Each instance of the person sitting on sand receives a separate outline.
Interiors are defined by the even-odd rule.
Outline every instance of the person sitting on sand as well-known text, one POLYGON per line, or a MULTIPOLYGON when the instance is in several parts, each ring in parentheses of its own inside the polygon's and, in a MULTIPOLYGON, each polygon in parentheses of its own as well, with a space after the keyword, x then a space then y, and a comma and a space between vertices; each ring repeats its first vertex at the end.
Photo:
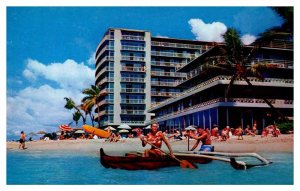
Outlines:
POLYGON ((269 129, 267 127, 263 129, 261 136, 263 139, 263 137, 267 137, 269 133, 269 129))
POLYGON ((228 131, 229 131, 226 126, 223 130, 222 128, 221 135, 221 141, 226 141, 228 137, 228 131))
POLYGON ((217 139, 219 139, 219 130, 217 126, 213 126, 215 127, 211 130, 211 134, 212 138, 217 139))
POLYGON ((59 140, 64 140, 65 138, 64 131, 61 131, 61 136, 60 134, 59 140))
POLYGON ((281 134, 280 131, 274 123, 273 128, 273 129, 272 133, 273 137, 279 137, 277 136, 281 134))
POLYGON ((117 132, 113 139, 113 142, 117 142, 121 140, 122 136, 121 138, 121 135, 117 132))
POLYGON ((257 126, 256 122, 253 126, 252 130, 252 134, 250 135, 255 136, 257 133, 257 126))
POLYGON ((235 132, 235 135, 238 136, 238 140, 243 140, 243 130, 241 126, 238 126, 238 127, 235 132))
POLYGON ((151 147, 150 149, 146 149, 144 152, 144 157, 154 156, 155 157, 161 157, 163 153, 162 152, 160 148, 162 147, 162 143, 163 141, 166 145, 169 151, 170 155, 174 157, 174 155, 171 147, 168 141, 163 134, 162 131, 158 131, 158 124, 155 123, 151 125, 151 127, 150 132, 145 136, 140 136, 140 140, 142 141, 142 146, 144 147, 148 144, 150 143, 151 147), (155 145, 157 147, 154 147, 155 145), (154 146, 152 146, 153 144, 154 146))
POLYGON ((204 129, 200 128, 198 128, 197 133, 196 135, 192 134, 189 134, 187 135, 196 140, 197 140, 193 147, 192 147, 191 151, 193 151, 199 144, 201 140, 202 144, 199 150, 202 151, 213 151, 213 147, 211 145, 211 140, 210 136, 204 129))
POLYGON ((19 149, 21 149, 21 147, 24 151, 25 147, 25 141, 26 137, 24 132, 22 131, 21 131, 19 143, 21 143, 19 145, 19 149))

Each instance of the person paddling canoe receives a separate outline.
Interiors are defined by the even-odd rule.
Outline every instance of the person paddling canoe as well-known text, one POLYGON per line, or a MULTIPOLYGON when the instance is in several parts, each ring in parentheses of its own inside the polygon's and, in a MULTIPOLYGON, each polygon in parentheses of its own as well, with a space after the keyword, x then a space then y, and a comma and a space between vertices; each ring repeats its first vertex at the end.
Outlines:
POLYGON ((214 151, 214 147, 212 146, 211 145, 211 138, 209 134, 203 129, 202 128, 198 128, 197 133, 196 135, 192 134, 186 134, 197 141, 196 142, 192 148, 191 151, 193 151, 199 144, 201 140, 202 144, 200 148, 200 151, 214 151))
POLYGON ((159 157, 162 156, 163 153, 162 153, 161 149, 157 149, 162 147, 162 142, 164 142, 165 143, 168 149, 171 156, 174 157, 174 155, 171 147, 168 141, 163 134, 162 131, 158 131, 158 124, 155 123, 151 125, 151 129, 149 133, 145 136, 140 136, 140 138, 142 142, 142 146, 145 147, 149 141, 151 148, 144 151, 144 156, 147 157, 151 156, 155 157, 159 157), (155 146, 158 148, 153 147, 155 146), (155 145, 153 146, 151 145, 155 145))

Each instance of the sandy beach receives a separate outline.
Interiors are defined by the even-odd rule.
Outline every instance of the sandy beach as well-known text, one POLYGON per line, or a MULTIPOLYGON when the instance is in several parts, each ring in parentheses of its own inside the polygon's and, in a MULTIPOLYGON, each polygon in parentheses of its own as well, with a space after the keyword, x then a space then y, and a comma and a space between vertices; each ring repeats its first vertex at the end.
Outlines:
MULTIPOLYGON (((123 139, 121 142, 107 142, 103 139, 75 140, 42 141, 38 141, 26 142, 27 151, 44 151, 51 150, 55 151, 59 150, 64 151, 72 151, 86 153, 99 153, 99 149, 103 147, 106 153, 119 155, 127 152, 134 151, 143 151, 145 148, 141 146, 141 141, 137 138, 123 139)), ((263 138, 259 136, 251 137, 253 136, 244 136, 244 140, 237 140, 237 137, 233 137, 226 141, 221 141, 213 140, 212 144, 215 146, 215 151, 226 152, 254 152, 258 153, 263 152, 293 152, 294 144, 294 137, 292 133, 288 135, 281 135, 278 137, 273 137, 271 136, 263 138)), ((170 139, 169 141, 174 151, 187 151, 188 145, 188 140, 177 141, 170 139)), ((19 142, 7 142, 7 150, 14 151, 18 151, 22 152, 24 151, 18 149, 19 142)), ((189 148, 191 148, 195 142, 195 140, 189 140, 189 148)), ((164 143, 162 149, 166 150, 164 143)))

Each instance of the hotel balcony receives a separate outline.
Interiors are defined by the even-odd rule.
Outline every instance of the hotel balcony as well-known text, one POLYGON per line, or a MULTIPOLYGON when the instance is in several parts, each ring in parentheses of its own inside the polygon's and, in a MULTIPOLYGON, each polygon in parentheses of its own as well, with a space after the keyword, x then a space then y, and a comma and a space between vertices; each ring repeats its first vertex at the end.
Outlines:
POLYGON ((97 48, 96 49, 96 53, 98 50, 105 41, 110 40, 114 40, 114 36, 110 35, 105 35, 102 39, 97 48))
POLYGON ((122 35, 122 40, 127 40, 140 41, 144 41, 144 36, 140 36, 128 35, 122 35))
POLYGON ((152 71, 151 74, 153 76, 158 76, 173 77, 178 77, 185 78, 187 77, 186 73, 172 72, 168 72, 156 71, 152 71))
POLYGON ((122 66, 121 71, 137 72, 145 72, 146 68, 145 70, 145 67, 136 67, 122 66))
POLYGON ((294 47, 294 46, 293 42, 289 41, 274 40, 270 42, 271 43, 265 44, 261 47, 273 48, 280 49, 291 49, 291 51, 294 47))
POLYGON ((110 71, 114 71, 114 68, 113 67, 109 67, 105 66, 96 76, 96 80, 97 79, 104 73, 110 71))
POLYGON ((134 110, 122 109, 121 112, 122 115, 145 115, 145 110, 134 110))
POLYGON ((251 59, 250 65, 255 64, 264 64, 267 66, 265 67, 276 68, 280 68, 293 69, 294 63, 292 60, 284 60, 268 59, 253 59, 252 61, 251 59))
POLYGON ((130 126, 136 126, 134 125, 144 126, 144 121, 127 121, 121 120, 122 125, 123 124, 126 124, 130 126))
POLYGON ((103 47, 101 51, 96 55, 96 60, 98 60, 98 59, 104 52, 109 50, 113 51, 114 49, 114 47, 112 46, 108 46, 108 45, 104 47, 103 47))
POLYGON ((121 56, 121 60, 128 61, 135 61, 144 62, 145 60, 145 58, 144 57, 130 56, 121 56))
POLYGON ((114 91, 114 89, 112 88, 104 88, 104 89, 100 91, 99 95, 102 96, 107 95, 109 93, 113 93, 114 91))
POLYGON ((121 77, 121 82, 132 82, 141 83, 145 83, 145 79, 143 78, 128 77, 121 77))
POLYGON ((168 47, 176 48, 193 49, 202 50, 200 49, 204 50, 208 50, 211 46, 205 45, 198 45, 188 44, 174 43, 164 42, 160 42, 152 41, 151 44, 151 46, 168 47))
POLYGON ((175 96, 181 92, 153 92, 155 91, 151 92, 151 96, 166 97, 171 97, 175 96))
POLYGON ((113 115, 114 114, 113 110, 104 110, 98 113, 96 113, 94 118, 97 119, 99 117, 106 115, 113 115))
MULTIPOLYGON (((171 98, 165 100, 151 107, 150 107, 149 111, 154 111, 152 110, 157 109, 166 105, 177 101, 185 98, 199 92, 219 84, 229 84, 231 79, 231 76, 224 76, 220 75, 210 79, 195 86, 185 91, 178 94, 171 98)), ((287 79, 269 78, 265 78, 263 81, 257 78, 253 77, 248 77, 248 80, 255 86, 265 86, 286 87, 293 87, 294 82, 293 79, 287 79)), ((234 83, 236 85, 248 85, 244 80, 240 79, 236 79, 234 83)))
POLYGON ((155 61, 151 61, 151 65, 154 66, 160 66, 173 67, 178 68, 182 67, 182 66, 187 64, 187 62, 171 62, 155 61))
POLYGON ((105 83, 110 82, 114 82, 114 78, 112 77, 106 77, 104 78, 96 85, 100 86, 104 84, 105 83))
POLYGON ((136 51, 145 51, 145 48, 141 46, 136 46, 122 45, 121 50, 136 51))
MULTIPOLYGON (((114 104, 114 100, 110 99, 107 99, 103 100, 99 102, 98 101, 97 107, 98 107, 109 104, 114 104)), ((95 112, 97 112, 97 108, 96 107, 95 112)))
MULTIPOLYGON (((182 110, 179 110, 175 112, 165 114, 161 116, 159 116, 150 121, 147 121, 147 123, 159 122, 165 120, 174 118, 189 114, 196 112, 205 110, 211 108, 222 106, 231 107, 248 107, 263 108, 267 108, 271 107, 262 99, 242 98, 237 98, 229 99, 226 103, 224 99, 225 98, 218 98, 212 100, 188 107, 182 110)), ((286 100, 272 99, 268 99, 272 104, 275 108, 293 108, 293 100, 286 100)))
POLYGON ((181 81, 169 82, 155 81, 151 81, 151 86, 164 86, 171 87, 175 87, 181 83, 181 81))
POLYGON ((145 104, 145 100, 143 99, 122 99, 121 102, 121 104, 145 104))
POLYGON ((124 93, 143 93, 144 95, 145 91, 145 90, 141 88, 121 88, 121 91, 119 92, 124 93))
POLYGON ((112 56, 107 56, 103 57, 98 63, 96 59, 96 71, 98 68, 99 67, 106 61, 114 61, 114 57, 112 56))
POLYGON ((183 53, 175 53, 167 52, 155 51, 151 51, 151 55, 154 56, 170 57, 186 58, 191 59, 195 58, 196 56, 195 54, 183 53))

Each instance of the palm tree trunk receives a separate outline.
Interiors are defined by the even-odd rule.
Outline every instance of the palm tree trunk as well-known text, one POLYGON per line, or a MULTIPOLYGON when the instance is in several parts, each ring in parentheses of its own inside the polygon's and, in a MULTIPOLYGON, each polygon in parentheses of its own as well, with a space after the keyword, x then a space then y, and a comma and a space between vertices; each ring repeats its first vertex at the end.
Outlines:
POLYGON ((91 113, 89 111, 89 115, 92 123, 92 126, 94 126, 94 121, 91 113))
POLYGON ((225 102, 227 102, 229 97, 229 92, 237 76, 237 74, 234 74, 231 78, 230 82, 226 90, 225 95, 225 102))
MULTIPOLYGON (((263 98, 263 99, 267 105, 271 108, 271 110, 275 111, 283 120, 288 121, 286 117, 287 116, 285 116, 276 108, 275 108, 269 100, 265 98, 263 98)), ((255 90, 255 89, 251 82, 250 81, 246 76, 244 76, 242 77, 251 88, 254 92, 255 90)))

